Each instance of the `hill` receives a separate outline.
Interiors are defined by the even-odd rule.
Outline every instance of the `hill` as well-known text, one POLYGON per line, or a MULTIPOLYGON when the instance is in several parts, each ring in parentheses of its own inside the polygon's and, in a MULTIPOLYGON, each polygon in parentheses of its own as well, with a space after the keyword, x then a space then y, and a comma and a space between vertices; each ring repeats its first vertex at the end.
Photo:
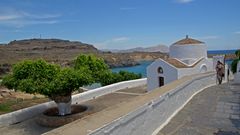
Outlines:
POLYGON ((25 59, 37 59, 42 58, 50 62, 56 63, 62 66, 71 66, 73 59, 80 54, 93 54, 104 59, 107 64, 112 68, 114 67, 131 66, 137 65, 138 61, 145 60, 153 60, 157 58, 163 57, 167 54, 159 53, 134 52, 132 53, 118 53, 104 52, 99 50, 92 45, 84 43, 77 41, 73 41, 57 39, 27 39, 23 40, 16 40, 11 42, 7 44, 0 45, 0 76, 5 73, 10 71, 12 64, 25 59))
POLYGON ((169 51, 169 50, 168 46, 164 45, 156 45, 158 46, 146 47, 147 48, 139 47, 134 48, 123 50, 114 49, 112 50, 105 50, 103 51, 108 51, 121 53, 132 52, 155 52, 168 53, 169 51))

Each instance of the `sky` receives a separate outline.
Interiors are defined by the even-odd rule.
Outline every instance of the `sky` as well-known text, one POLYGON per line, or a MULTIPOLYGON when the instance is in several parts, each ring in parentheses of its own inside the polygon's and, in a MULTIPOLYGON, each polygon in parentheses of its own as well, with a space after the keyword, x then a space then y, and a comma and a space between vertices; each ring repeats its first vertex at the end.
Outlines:
POLYGON ((35 38, 55 38, 82 42, 92 44, 99 49, 125 49, 137 47, 147 47, 162 44, 168 46, 186 36, 200 40, 206 43, 209 50, 240 49, 240 0, 1 0, 0 5, 0 43, 7 43, 13 40, 17 40, 35 38))

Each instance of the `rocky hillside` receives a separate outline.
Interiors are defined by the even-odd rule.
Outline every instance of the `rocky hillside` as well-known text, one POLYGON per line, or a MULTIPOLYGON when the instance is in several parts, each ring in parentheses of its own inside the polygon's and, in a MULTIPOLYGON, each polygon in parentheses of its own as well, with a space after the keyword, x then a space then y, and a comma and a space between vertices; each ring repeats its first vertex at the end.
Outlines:
POLYGON ((166 54, 158 53, 143 53, 139 52, 129 53, 118 53, 104 52, 100 51, 92 45, 75 41, 64 40, 56 39, 27 39, 23 40, 13 41, 9 43, 0 46, 0 76, 5 73, 10 71, 11 66, 15 63, 24 59, 37 59, 42 58, 50 62, 53 62, 61 65, 62 66, 67 66, 71 65, 72 61, 76 57, 80 54, 93 54, 104 59, 107 64, 111 67, 133 66, 138 64, 138 61, 145 60, 151 60, 162 57, 166 54))
POLYGON ((168 55, 164 53, 154 52, 141 52, 123 53, 112 53, 108 52, 110 53, 103 53, 98 56, 101 57, 102 57, 110 67, 117 67, 128 66, 132 66, 137 65, 139 61, 152 61, 159 58, 163 58, 168 56, 168 55))
POLYGON ((13 41, 8 44, 0 46, 0 52, 1 56, 0 63, 3 64, 7 64, 5 63, 11 64, 15 63, 20 60, 24 59, 28 59, 43 58, 49 61, 59 61, 57 60, 63 61, 71 59, 80 53, 95 53, 99 51, 92 45, 86 44, 79 42, 74 42, 66 40, 52 39, 28 39, 30 40, 25 40, 13 41))
POLYGON ((156 45, 158 46, 145 47, 147 48, 141 47, 134 48, 123 50, 116 50, 118 49, 110 50, 103 50, 105 51, 109 51, 117 53, 122 53, 137 52, 155 52, 168 53, 169 51, 169 50, 168 46, 164 45, 156 45))

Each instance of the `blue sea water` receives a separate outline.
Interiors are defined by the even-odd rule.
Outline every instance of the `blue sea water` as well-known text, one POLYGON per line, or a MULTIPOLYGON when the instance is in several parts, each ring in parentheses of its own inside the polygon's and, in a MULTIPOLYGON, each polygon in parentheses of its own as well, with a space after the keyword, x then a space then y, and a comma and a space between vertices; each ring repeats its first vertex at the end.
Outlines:
POLYGON ((207 53, 210 54, 234 54, 236 50, 208 50, 207 53))
MULTIPOLYGON (((130 67, 126 67, 114 68, 111 70, 114 72, 119 72, 120 70, 127 71, 137 73, 143 74, 142 75, 143 78, 146 77, 146 70, 147 66, 151 64, 154 61, 143 61, 139 63, 141 64, 139 65, 130 67)), ((206 53, 211 54, 231 54, 235 53, 236 50, 210 50, 206 53)), ((230 65, 232 61, 233 60, 228 60, 225 62, 229 64, 227 65, 230 65)))
POLYGON ((142 75, 142 77, 146 77, 146 70, 147 66, 151 64, 153 61, 143 61, 139 63, 141 64, 139 65, 130 67, 126 67, 114 68, 112 70, 113 72, 117 72, 122 71, 120 70, 127 71, 137 73, 143 74, 142 75))

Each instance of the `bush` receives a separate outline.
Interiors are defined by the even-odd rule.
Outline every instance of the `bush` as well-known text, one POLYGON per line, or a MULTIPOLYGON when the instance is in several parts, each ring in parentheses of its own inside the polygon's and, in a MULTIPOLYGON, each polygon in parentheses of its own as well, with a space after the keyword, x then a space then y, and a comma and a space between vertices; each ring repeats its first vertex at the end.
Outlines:
POLYGON ((240 59, 240 50, 236 50, 238 51, 235 51, 235 55, 239 58, 237 59, 240 59))
POLYGON ((119 82, 124 81, 138 79, 142 77, 141 74, 137 74, 130 72, 125 71, 121 71, 118 73, 112 73, 112 72, 105 74, 105 75, 101 80, 101 82, 102 86, 103 86, 119 82))
POLYGON ((237 56, 236 60, 235 58, 231 64, 231 69, 233 73, 236 73, 237 71, 237 65, 239 60, 240 62, 240 50, 237 50, 235 53, 236 57, 237 56))
POLYGON ((236 73, 237 71, 237 65, 239 60, 240 62, 240 59, 236 59, 232 61, 234 62, 231 63, 231 69, 233 73, 236 73))
POLYGON ((141 74, 136 74, 132 72, 122 71, 119 72, 119 73, 123 78, 123 80, 129 80, 138 79, 142 77, 141 74))

